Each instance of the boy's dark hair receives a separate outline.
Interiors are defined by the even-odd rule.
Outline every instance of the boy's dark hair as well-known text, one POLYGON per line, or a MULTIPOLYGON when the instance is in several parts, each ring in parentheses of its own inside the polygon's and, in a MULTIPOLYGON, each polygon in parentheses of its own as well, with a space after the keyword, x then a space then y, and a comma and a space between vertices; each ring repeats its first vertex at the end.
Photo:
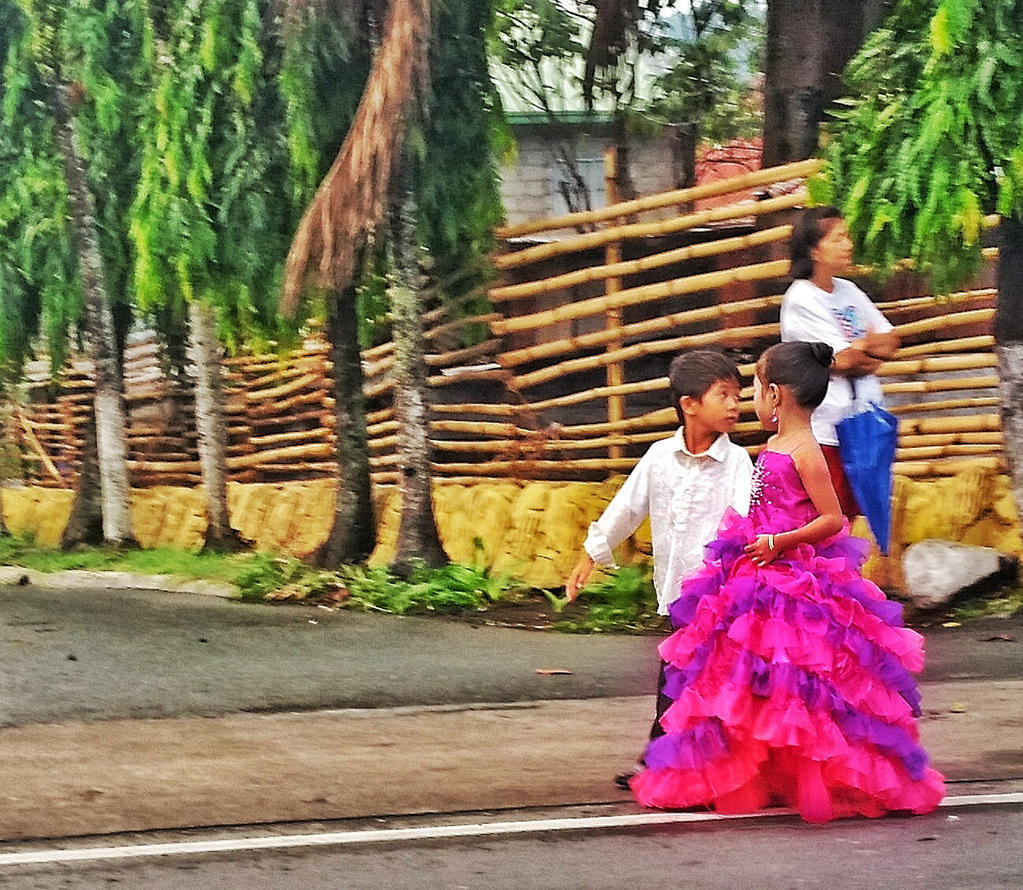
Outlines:
POLYGON ((831 227, 825 223, 842 218, 841 212, 833 206, 825 205, 806 209, 795 225, 790 239, 791 277, 795 279, 810 279, 814 272, 814 262, 810 254, 831 227))
POLYGON ((733 381, 741 387, 741 378, 736 364, 722 352, 710 349, 696 349, 684 353, 673 359, 669 368, 669 377, 671 397, 681 423, 685 422, 680 403, 681 397, 688 396, 700 400, 715 383, 721 380, 733 381))
POLYGON ((828 386, 833 355, 832 347, 822 342, 791 341, 774 345, 764 352, 757 364, 757 373, 763 383, 788 387, 799 405, 804 408, 816 408, 824 399, 828 386))

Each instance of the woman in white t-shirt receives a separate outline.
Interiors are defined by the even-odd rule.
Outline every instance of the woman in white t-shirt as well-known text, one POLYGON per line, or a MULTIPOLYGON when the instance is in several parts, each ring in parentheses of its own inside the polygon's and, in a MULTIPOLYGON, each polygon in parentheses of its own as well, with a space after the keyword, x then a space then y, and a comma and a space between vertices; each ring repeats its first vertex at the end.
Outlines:
POLYGON ((892 358, 900 343, 890 324, 865 293, 851 281, 836 276, 847 272, 852 264, 852 243, 841 213, 834 207, 822 206, 807 209, 795 226, 790 243, 792 283, 784 296, 781 311, 781 337, 783 341, 821 341, 831 346, 835 354, 829 386, 824 401, 813 413, 811 423, 814 435, 824 452, 843 513, 851 518, 860 513, 841 465, 835 425, 850 413, 854 398, 881 404, 882 392, 876 372, 882 361, 892 358))

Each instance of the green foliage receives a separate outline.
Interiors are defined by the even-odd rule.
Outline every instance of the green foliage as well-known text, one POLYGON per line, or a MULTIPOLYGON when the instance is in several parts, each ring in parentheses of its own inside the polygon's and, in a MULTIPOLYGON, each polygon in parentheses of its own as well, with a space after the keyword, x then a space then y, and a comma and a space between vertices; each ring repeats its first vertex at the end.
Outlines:
POLYGON ((503 115, 489 75, 485 40, 493 15, 493 0, 449 0, 440 5, 431 52, 431 97, 419 183, 418 203, 420 239, 433 258, 432 275, 443 277, 474 262, 494 248, 493 232, 503 215, 493 148, 503 129, 503 115))
POLYGON ((26 15, 8 0, 0 0, 0 203, 0 317, 0 372, 14 379, 28 355, 32 338, 41 330, 48 343, 55 366, 61 364, 66 353, 68 328, 81 316, 82 297, 77 275, 77 264, 69 230, 66 187, 53 136, 49 91, 33 58, 38 41, 26 15))
POLYGON ((689 4, 689 15, 678 13, 671 19, 676 28, 663 37, 659 49, 667 70, 654 79, 650 99, 643 112, 661 123, 690 125, 707 141, 722 143, 736 137, 753 138, 762 130, 762 116, 754 100, 753 76, 760 64, 759 51, 765 40, 764 23, 749 3, 735 0, 705 0, 689 4))
POLYGON ((580 593, 578 601, 586 606, 587 610, 581 619, 560 621, 554 626, 557 630, 575 632, 596 632, 630 630, 638 631, 659 625, 663 619, 657 615, 657 600, 652 580, 652 566, 626 566, 610 571, 606 579, 586 586, 580 593))
POLYGON ((882 28, 873 34, 845 71, 850 97, 836 116, 825 152, 834 195, 845 214, 862 260, 888 270, 900 259, 910 257, 940 291, 953 289, 978 269, 980 258, 982 217, 986 213, 1023 214, 1023 36, 1016 24, 1023 19, 1023 3, 1013 0, 980 3, 974 0, 902 0, 882 28))

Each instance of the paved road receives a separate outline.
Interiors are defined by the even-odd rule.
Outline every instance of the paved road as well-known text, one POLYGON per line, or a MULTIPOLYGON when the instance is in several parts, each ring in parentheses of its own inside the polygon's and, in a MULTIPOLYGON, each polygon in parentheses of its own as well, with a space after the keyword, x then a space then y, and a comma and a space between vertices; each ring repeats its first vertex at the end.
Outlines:
MULTIPOLYGON (((55 888, 145 887, 149 890, 193 890, 197 888, 244 888, 248 890, 382 890, 523 890, 530 887, 569 890, 617 890, 635 887, 670 890, 684 886, 712 890, 857 890, 880 886, 934 890, 1020 890, 1023 872, 1017 841, 1023 829, 1023 809, 1017 806, 946 809, 920 818, 847 821, 812 827, 786 816, 748 821, 665 825, 643 828, 553 832, 539 828, 532 834, 486 836, 455 840, 428 840, 196 855, 178 855, 96 862, 0 866, 0 879, 7 890, 48 890, 55 888)), ((548 815, 570 818, 575 813, 561 810, 548 815)), ((380 820, 373 828, 386 830, 392 823, 380 820)), ((611 809, 590 807, 583 814, 611 809)))
MULTIPOLYGON (((305 607, 240 604, 214 597, 144 591, 98 590, 57 591, 26 587, 0 587, 0 727, 66 720, 217 715, 238 712, 601 698, 649 694, 655 681, 657 638, 615 635, 567 635, 471 625, 437 618, 407 618, 305 607), (543 668, 567 669, 571 674, 537 674, 543 668)), ((1023 679, 1023 619, 979 621, 960 628, 926 627, 928 662, 922 680, 1023 679)))

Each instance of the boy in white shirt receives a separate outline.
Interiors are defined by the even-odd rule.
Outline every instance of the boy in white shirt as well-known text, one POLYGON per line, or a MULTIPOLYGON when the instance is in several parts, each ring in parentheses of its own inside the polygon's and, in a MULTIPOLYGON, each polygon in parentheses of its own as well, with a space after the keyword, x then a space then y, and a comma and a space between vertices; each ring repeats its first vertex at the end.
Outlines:
MULTIPOLYGON (((713 350, 694 350, 674 358, 669 370, 671 397, 681 424, 672 437, 652 444, 598 520, 590 526, 583 553, 566 582, 566 596, 573 601, 587 581, 595 564, 614 565, 613 550, 649 516, 653 551, 654 584, 657 595, 659 614, 668 615, 668 606, 679 596, 681 580, 701 566, 705 545, 711 541, 728 506, 745 515, 749 509, 752 463, 747 452, 727 437, 738 423, 741 381, 737 367, 726 355, 713 350)), ((662 699, 663 664, 658 683, 657 717, 651 731, 651 739, 663 733, 658 720, 670 700, 662 699)), ((616 784, 627 786, 628 773, 615 778, 616 784)))

